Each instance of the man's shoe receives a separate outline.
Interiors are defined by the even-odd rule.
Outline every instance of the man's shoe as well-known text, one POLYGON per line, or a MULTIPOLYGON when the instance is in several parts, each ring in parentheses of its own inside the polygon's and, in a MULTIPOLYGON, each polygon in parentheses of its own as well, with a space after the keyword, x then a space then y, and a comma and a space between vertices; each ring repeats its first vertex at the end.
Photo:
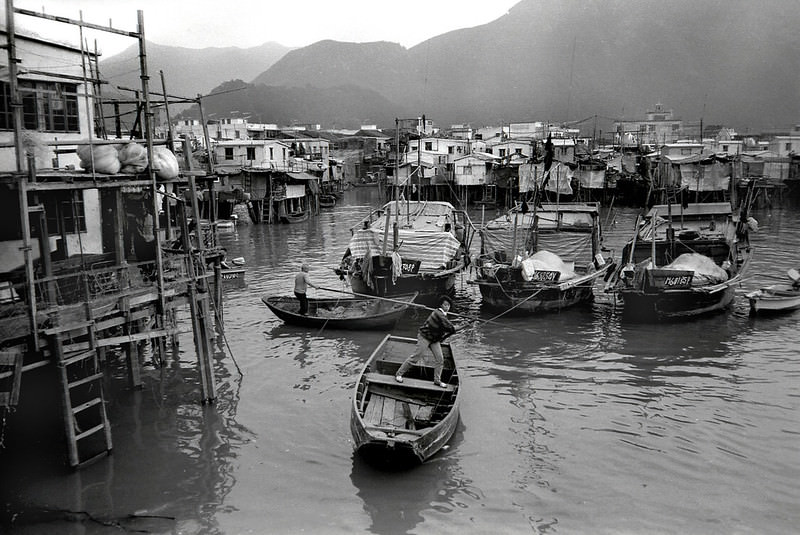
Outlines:
POLYGON ((435 382, 436 385, 442 388, 446 388, 447 386, 447 384, 441 381, 437 382, 435 382))
POLYGON ((395 378, 398 383, 402 383, 403 381, 403 377, 400 375, 396 375, 396 377, 395 378))

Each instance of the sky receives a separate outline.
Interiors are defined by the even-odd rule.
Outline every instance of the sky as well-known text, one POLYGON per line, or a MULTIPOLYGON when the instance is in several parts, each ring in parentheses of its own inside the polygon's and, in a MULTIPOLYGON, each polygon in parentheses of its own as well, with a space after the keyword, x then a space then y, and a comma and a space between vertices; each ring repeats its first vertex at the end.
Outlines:
MULTIPOLYGON (((249 48, 268 42, 275 42, 290 47, 301 47, 326 39, 353 42, 387 41, 397 43, 409 48, 432 37, 457 29, 486 24, 504 15, 518 0, 405 0, 398 2, 374 0, 144 0, 14 0, 15 7, 107 26, 110 18, 113 29, 137 31, 137 10, 143 10, 145 36, 148 41, 163 45, 192 48, 221 47, 231 46, 249 48)), ((16 15, 15 25, 48 37, 76 44, 80 44, 80 35, 76 26, 16 15)), ((84 39, 92 50, 96 41, 99 50, 106 59, 135 43, 132 39, 105 32, 84 30, 84 39)), ((5 26, 5 7, 1 24, 5 26)))

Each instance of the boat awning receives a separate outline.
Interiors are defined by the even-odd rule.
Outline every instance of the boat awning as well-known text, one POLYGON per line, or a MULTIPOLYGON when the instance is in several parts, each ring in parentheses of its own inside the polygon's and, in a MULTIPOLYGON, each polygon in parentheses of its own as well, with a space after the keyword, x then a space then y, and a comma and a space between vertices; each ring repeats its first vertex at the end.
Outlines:
POLYGON ((287 172, 286 174, 290 177, 297 180, 319 180, 320 177, 315 176, 308 173, 302 172, 287 172))
POLYGON ((723 202, 721 203, 691 203, 684 207, 679 204, 672 204, 670 208, 666 205, 654 205, 645 217, 650 219, 656 214, 661 217, 666 217, 669 212, 674 216, 679 214, 686 217, 693 216, 695 217, 717 215, 728 215, 732 213, 731 203, 723 202))

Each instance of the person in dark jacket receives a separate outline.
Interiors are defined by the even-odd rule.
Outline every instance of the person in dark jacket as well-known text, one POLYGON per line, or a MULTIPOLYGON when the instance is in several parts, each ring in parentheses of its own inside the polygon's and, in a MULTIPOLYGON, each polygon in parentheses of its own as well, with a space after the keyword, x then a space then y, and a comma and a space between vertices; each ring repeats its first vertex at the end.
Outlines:
POLYGON ((396 381, 402 383, 404 375, 413 364, 420 363, 424 358, 427 349, 434 356, 434 384, 444 388, 448 385, 441 381, 444 360, 442 352, 441 343, 445 338, 455 332, 455 327, 447 318, 447 314, 452 304, 450 297, 442 296, 439 307, 433 311, 419 329, 417 339, 416 351, 402 363, 396 374, 396 381))

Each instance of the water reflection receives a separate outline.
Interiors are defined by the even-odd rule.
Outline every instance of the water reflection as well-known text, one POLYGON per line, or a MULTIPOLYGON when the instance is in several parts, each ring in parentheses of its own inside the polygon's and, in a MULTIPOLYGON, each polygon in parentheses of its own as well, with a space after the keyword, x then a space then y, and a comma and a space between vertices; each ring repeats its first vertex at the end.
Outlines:
POLYGON ((452 513, 463 506, 461 495, 474 500, 480 499, 479 493, 472 487, 470 480, 464 478, 458 465, 458 446, 463 439, 464 425, 460 421, 446 449, 441 451, 420 466, 396 471, 378 469, 371 465, 354 451, 352 462, 351 481, 357 489, 357 495, 363 502, 363 508, 370 518, 369 532, 381 535, 411 533, 424 522, 428 532, 443 532, 448 530, 436 528, 437 522, 431 515, 452 513))

